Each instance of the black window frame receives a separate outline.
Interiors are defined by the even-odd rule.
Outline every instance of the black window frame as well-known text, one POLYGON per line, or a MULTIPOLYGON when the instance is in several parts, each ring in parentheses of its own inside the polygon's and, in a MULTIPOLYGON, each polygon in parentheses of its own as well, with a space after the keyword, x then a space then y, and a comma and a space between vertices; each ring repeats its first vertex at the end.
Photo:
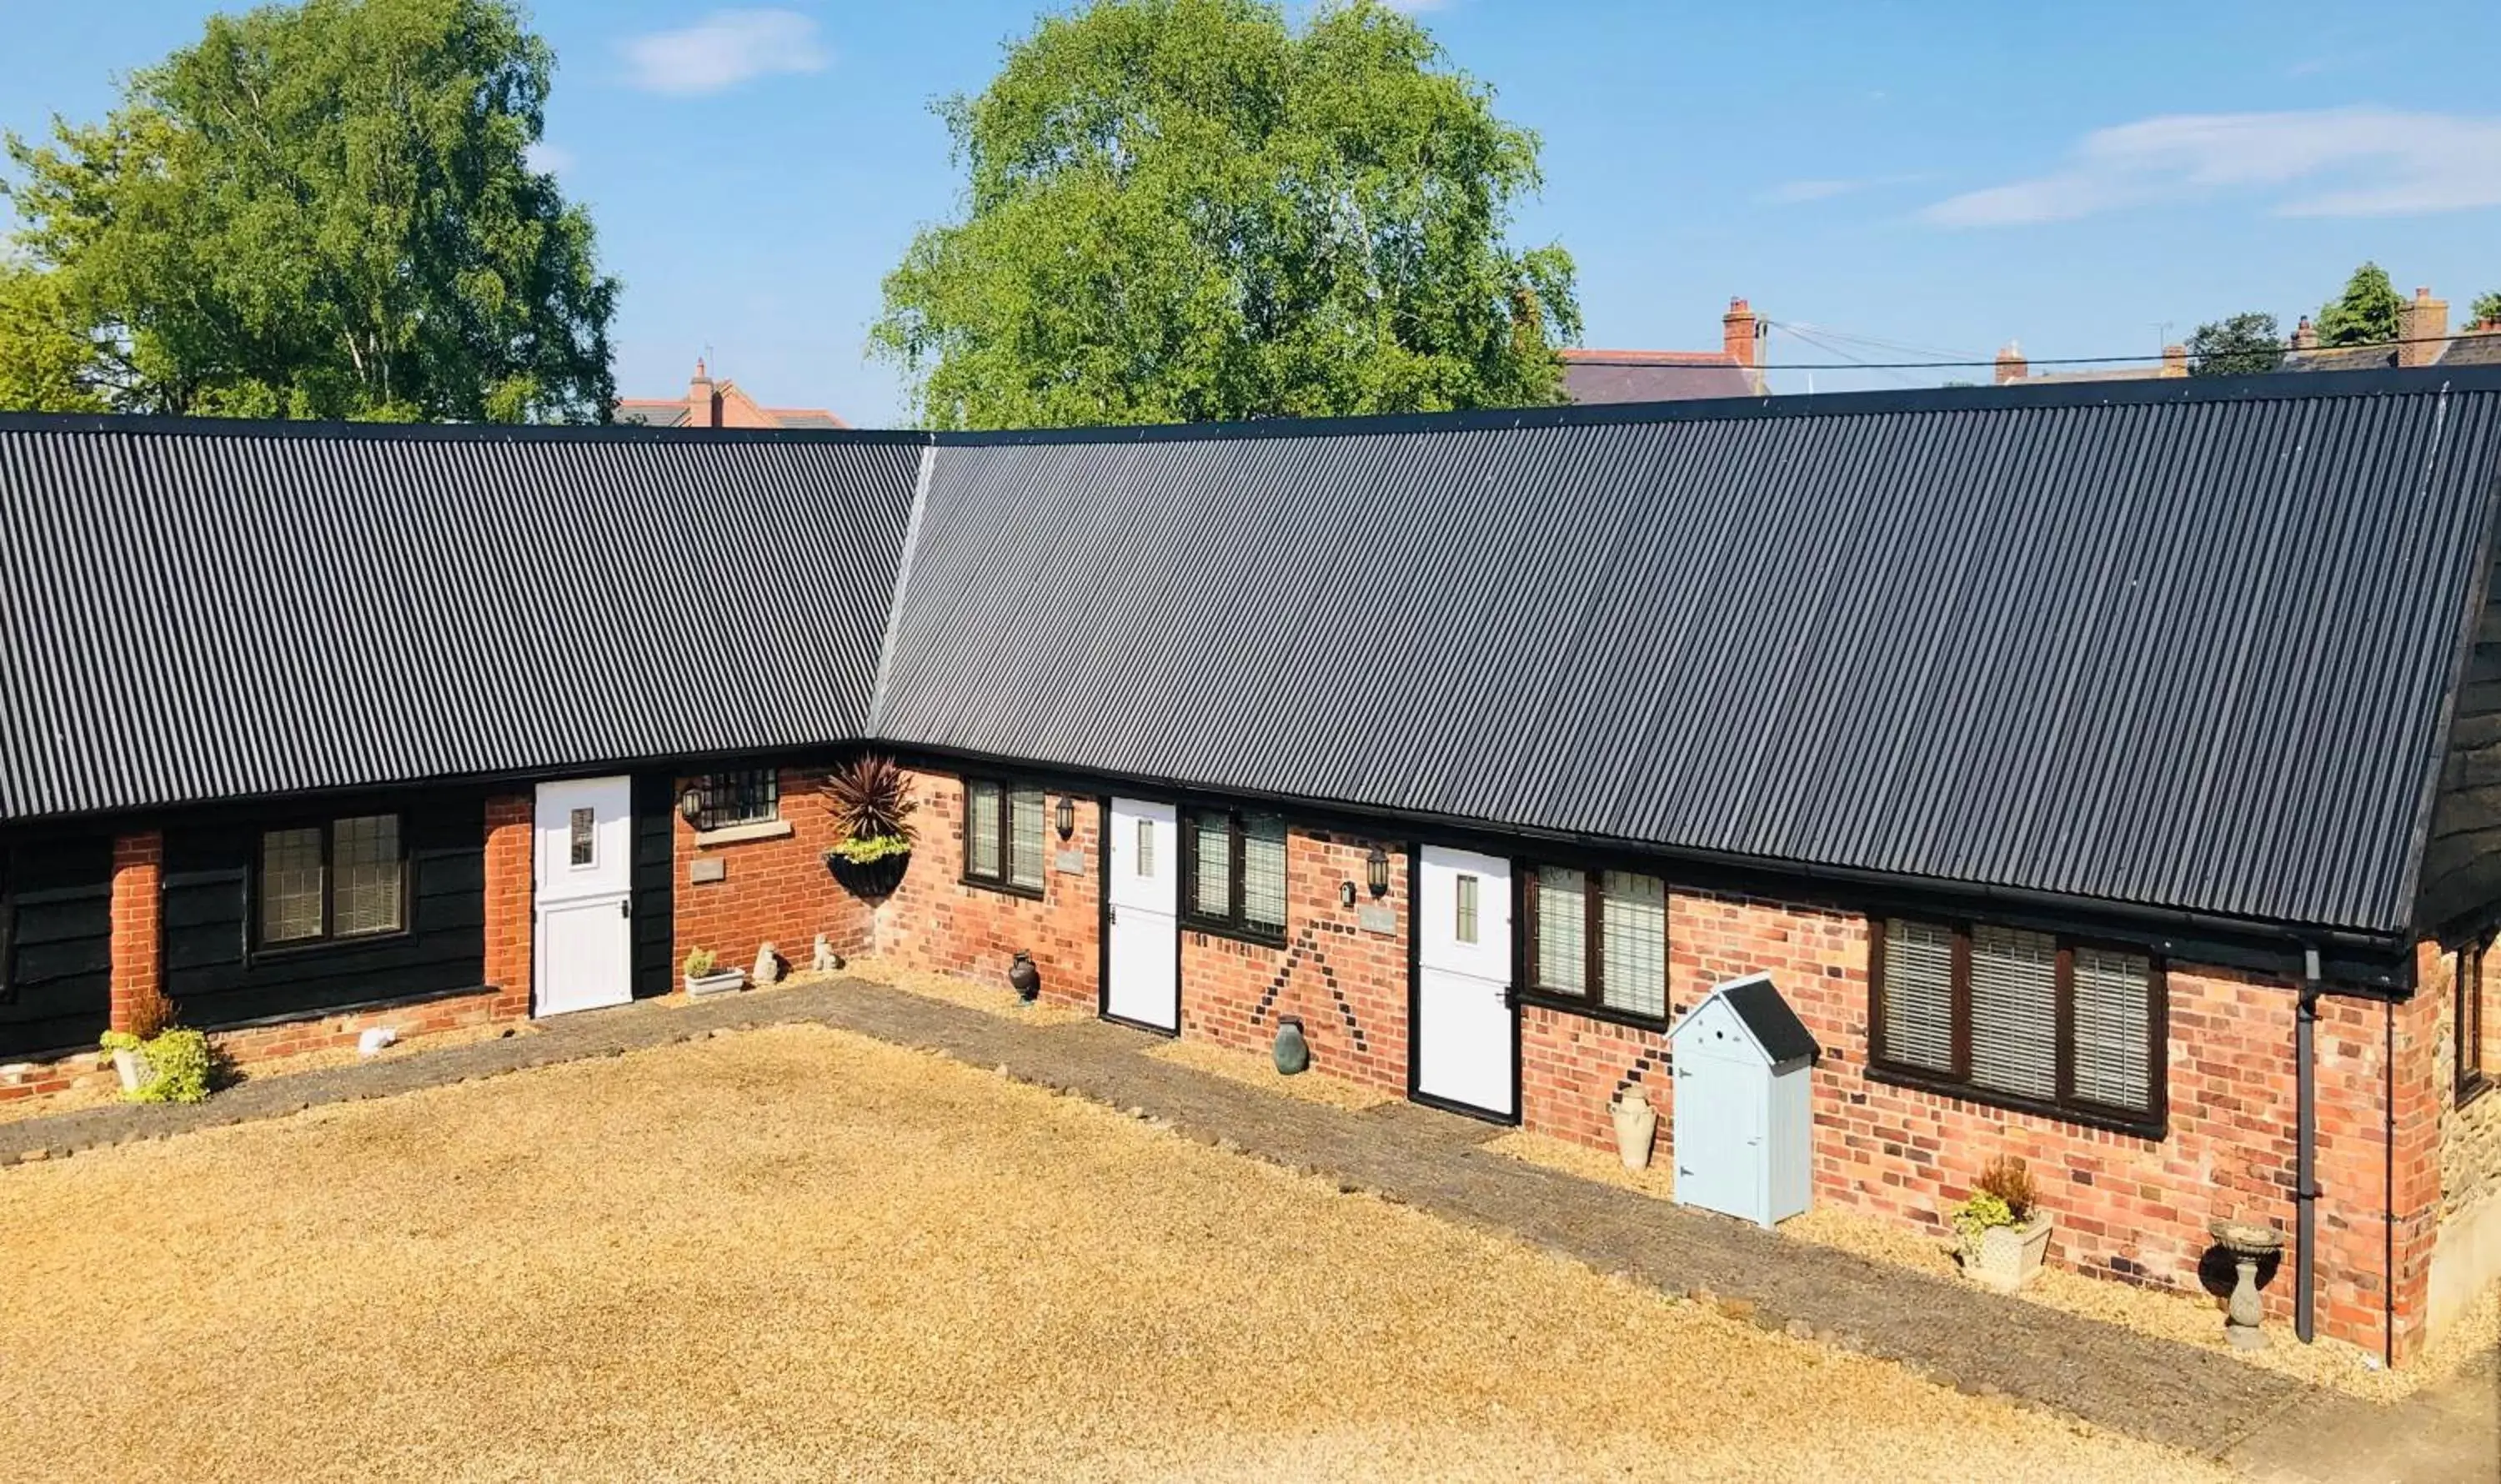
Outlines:
POLYGON ((1279 813, 1211 804, 1184 805, 1177 812, 1181 837, 1180 920, 1186 928, 1268 947, 1284 947, 1287 942, 1291 913, 1290 823, 1279 813), (1279 872, 1283 921, 1273 926, 1250 920, 1245 905, 1247 845, 1250 821, 1273 822, 1280 850, 1279 872), (1199 820, 1209 816, 1223 816, 1227 823, 1226 912, 1219 914, 1206 912, 1199 901, 1199 820))
POLYGON ((1664 874, 1624 865, 1582 860, 1541 859, 1517 860, 1514 865, 1517 900, 1515 914, 1521 927, 1515 948, 1515 979, 1521 1001, 1592 1019, 1661 1031, 1674 1019, 1673 884, 1664 874), (1604 998, 1604 929, 1605 877, 1610 874, 1640 876, 1659 883, 1662 897, 1660 1010, 1654 1015, 1607 1003, 1604 998), (1538 875, 1543 868, 1578 871, 1584 879, 1584 990, 1579 993, 1546 987, 1540 980, 1542 918, 1538 875))
POLYGON ((2487 942, 2481 938, 2457 950, 2454 967, 2452 1012, 2453 1106, 2463 1107, 2488 1090, 2493 1081, 2483 1063, 2482 1049, 2484 1002, 2483 970, 2487 942))
POLYGON ((2046 928, 1929 915, 1896 913, 1869 917, 1867 1074, 1873 1080, 2059 1121, 2159 1140, 2168 1133, 2168 964, 2163 956, 2143 945, 2060 932, 2046 928), (2047 1100, 2009 1094, 1971 1082, 1971 936, 1976 927, 2012 928, 2051 937, 2055 949, 2053 1000, 2058 1023, 2053 1029, 2056 1096, 2047 1100), (2143 1110, 2106 1105, 2077 1096, 2074 1091, 2074 957, 2079 949, 2124 955, 2148 963, 2148 1107, 2143 1110), (1889 925, 1898 921, 1947 929, 1953 934, 1950 995, 1954 1071, 1948 1073, 1887 1060, 1884 1040, 1885 1018, 1884 961, 1889 925))
POLYGON ((995 775, 965 775, 962 779, 963 819, 959 881, 965 886, 1033 900, 1045 899, 1050 872, 1050 818, 1048 791, 1039 786, 995 775), (1037 863, 1037 880, 1031 886, 1014 881, 1014 847, 1015 798, 1020 793, 1033 795, 1043 839, 1042 858, 1037 863), (999 852, 996 875, 977 873, 971 856, 975 790, 978 785, 996 789, 999 852))
POLYGON ((408 937, 415 932, 415 863, 406 810, 368 809, 334 815, 289 817, 251 825, 252 861, 245 901, 249 958, 271 958, 381 943, 408 937), (338 874, 335 864, 336 826, 346 820, 391 817, 398 845, 400 909, 396 928, 345 934, 336 931, 338 874), (321 892, 321 931, 315 935, 270 941, 266 936, 265 902, 268 836, 272 833, 305 829, 317 830, 320 841, 321 892))
POLYGON ((755 767, 717 770, 696 776, 695 787, 702 800, 693 827, 700 833, 780 822, 781 779, 778 767, 755 767), (725 797, 747 812, 731 814, 720 802, 725 797), (760 806, 762 813, 751 812, 760 806))

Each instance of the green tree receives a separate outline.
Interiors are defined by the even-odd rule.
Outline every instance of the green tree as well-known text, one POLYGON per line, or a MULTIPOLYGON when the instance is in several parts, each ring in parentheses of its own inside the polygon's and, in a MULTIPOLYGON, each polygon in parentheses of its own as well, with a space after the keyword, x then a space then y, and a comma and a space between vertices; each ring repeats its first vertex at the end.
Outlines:
POLYGON ((1537 136, 1494 117, 1489 88, 1451 69, 1422 27, 1374 0, 1322 8, 1298 31, 1271 0, 1097 0, 1009 46, 1003 68, 982 94, 938 103, 969 180, 961 219, 921 231, 888 279, 871 348, 903 367, 925 423, 957 427, 1204 421, 1534 404, 1560 400, 1559 345, 1579 337, 1572 260, 1557 245, 1514 252, 1504 241, 1515 201, 1540 187, 1537 136))
POLYGON ((2185 342, 2192 376, 2255 374, 2276 371, 2286 350, 2275 317, 2267 313, 2235 313, 2221 320, 2200 324, 2185 342))
POLYGON ((2353 272, 2341 295, 2321 308, 2316 327, 2320 347, 2331 347, 2390 342, 2402 338, 2404 303, 2385 271, 2373 262, 2365 262, 2353 272))
POLYGON ((41 272, 88 349, 79 380, 120 410, 217 415, 462 421, 605 420, 615 400, 608 331, 617 286, 596 270, 591 222, 524 153, 541 136, 553 57, 509 0, 313 0, 210 19, 202 40, 126 80, 121 104, 99 125, 55 122, 50 146, 8 140, 19 172, 17 245, 41 272))
POLYGON ((2501 324, 2501 290, 2484 294, 2475 299, 2469 309, 2469 323, 2501 324))
POLYGON ((58 276, 24 263, 0 259, 0 411, 102 412, 108 406, 89 379, 93 350, 65 308, 58 276))

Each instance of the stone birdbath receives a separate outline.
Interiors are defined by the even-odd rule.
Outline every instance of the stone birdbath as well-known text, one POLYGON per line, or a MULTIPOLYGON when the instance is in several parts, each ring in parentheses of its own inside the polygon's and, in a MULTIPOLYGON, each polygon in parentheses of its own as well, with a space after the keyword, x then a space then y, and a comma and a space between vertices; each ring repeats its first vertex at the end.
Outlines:
POLYGON ((2284 1242, 2283 1234, 2273 1227, 2218 1218, 2209 1222, 2210 1236, 2234 1258, 2238 1279, 2228 1300, 2226 1333, 2235 1348, 2263 1349, 2268 1342, 2261 1329, 2263 1310, 2257 1288, 2256 1273, 2259 1263, 2281 1252, 2284 1242))

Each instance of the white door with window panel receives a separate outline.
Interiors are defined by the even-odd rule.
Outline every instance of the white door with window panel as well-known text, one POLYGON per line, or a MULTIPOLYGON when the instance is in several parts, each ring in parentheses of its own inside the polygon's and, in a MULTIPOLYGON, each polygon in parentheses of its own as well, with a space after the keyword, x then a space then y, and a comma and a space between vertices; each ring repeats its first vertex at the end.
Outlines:
POLYGON ((632 893, 630 779, 614 777, 541 784, 537 793, 534 840, 534 1014, 543 1016, 625 1003, 631 998, 632 893))
POLYGON ((1418 1096, 1506 1120, 1517 1117, 1517 1013, 1512 992, 1512 915, 1511 863, 1503 859, 1427 845, 1421 851, 1416 902, 1418 989, 1414 1042, 1414 1082, 1418 1096))
POLYGON ((1175 808, 1169 804, 1115 798, 1109 813, 1110 836, 1105 849, 1109 928, 1109 978, 1104 990, 1102 1013, 1108 1018, 1173 1033, 1180 1029, 1179 946, 1177 914, 1180 857, 1175 808))

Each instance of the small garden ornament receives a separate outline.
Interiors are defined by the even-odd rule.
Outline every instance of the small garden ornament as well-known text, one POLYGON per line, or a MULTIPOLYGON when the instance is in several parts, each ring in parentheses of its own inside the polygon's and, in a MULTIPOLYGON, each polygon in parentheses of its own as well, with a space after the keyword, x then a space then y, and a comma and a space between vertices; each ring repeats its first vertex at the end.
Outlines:
POLYGON ((1041 975, 1028 951, 1019 950, 1015 953, 1008 973, 1009 983, 1022 1002, 1031 1003, 1038 997, 1041 975))
POLYGON ((2256 1272, 2260 1263, 2280 1253, 2284 1240, 2282 1232, 2270 1226, 2219 1219, 2210 1221, 2209 1233, 2234 1259, 2237 1282, 2228 1299, 2226 1332, 2232 1346, 2244 1349, 2264 1349, 2268 1342, 2262 1329, 2263 1307, 2258 1291, 2256 1272))
POLYGON ((1627 1087, 1612 1105, 1611 1110, 1620 1161, 1627 1171, 1640 1171, 1648 1166, 1651 1157, 1658 1117, 1641 1086, 1627 1087))
POLYGON ((1970 1197, 1954 1209, 1951 1218, 1964 1273, 1974 1282, 1999 1292, 2012 1293, 2020 1289, 2040 1268, 2053 1226, 2049 1214, 2037 1205, 2037 1189, 2022 1159, 2000 1155, 1985 1167, 1970 1197))
POLYGON ((759 985, 769 985, 779 982, 782 975, 781 961, 776 946, 770 942, 765 942, 760 945, 751 974, 752 982, 759 985))
POLYGON ((1288 1016, 1281 1018, 1272 1053, 1273 1064, 1280 1074, 1291 1076, 1305 1071, 1310 1066, 1310 1052, 1301 1022, 1297 1017, 1288 1016))

